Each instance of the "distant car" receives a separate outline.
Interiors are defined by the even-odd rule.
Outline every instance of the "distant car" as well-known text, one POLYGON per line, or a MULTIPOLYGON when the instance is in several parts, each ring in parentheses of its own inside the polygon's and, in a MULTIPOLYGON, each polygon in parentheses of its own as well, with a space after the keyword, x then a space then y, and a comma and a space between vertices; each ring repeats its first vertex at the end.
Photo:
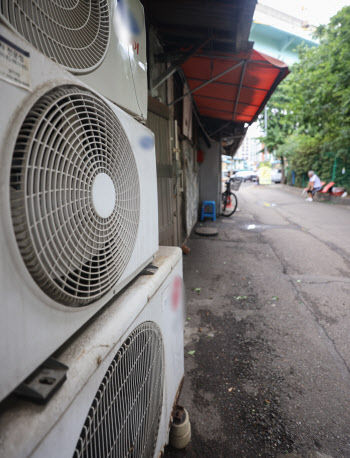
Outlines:
POLYGON ((282 170, 280 169, 272 169, 271 174, 271 181, 275 183, 281 183, 282 179, 282 170))
POLYGON ((255 172, 251 170, 240 170, 242 171, 237 171, 233 176, 232 178, 236 180, 239 180, 243 182, 248 181, 257 181, 258 179, 258 174, 255 172))

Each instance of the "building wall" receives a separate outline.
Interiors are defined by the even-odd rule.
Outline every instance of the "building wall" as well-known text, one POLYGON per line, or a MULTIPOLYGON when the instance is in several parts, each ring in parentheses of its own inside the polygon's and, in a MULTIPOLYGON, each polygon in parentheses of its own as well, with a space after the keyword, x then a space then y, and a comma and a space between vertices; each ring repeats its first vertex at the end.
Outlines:
POLYGON ((200 142, 200 148, 204 154, 204 161, 200 164, 199 171, 199 204, 205 200, 211 200, 216 202, 216 211, 218 215, 220 209, 221 179, 221 156, 220 151, 221 147, 219 142, 213 142, 209 148, 202 139, 200 142))
MULTIPOLYGON (((155 80, 159 76, 164 73, 166 69, 166 65, 158 62, 156 62, 156 55, 164 51, 156 32, 155 28, 152 25, 148 30, 148 70, 149 86, 151 86, 150 82, 155 80)), ((166 105, 167 102, 167 89, 166 82, 154 90, 150 89, 150 95, 166 105)))
POLYGON ((147 126, 152 130, 155 135, 156 163, 157 167, 158 210, 159 244, 163 246, 171 246, 175 244, 174 229, 174 213, 173 190, 173 169, 169 129, 170 125, 169 118, 169 110, 165 105, 155 99, 149 98, 148 105, 148 113, 147 126))
POLYGON ((259 161, 259 154, 263 147, 260 141, 256 138, 256 134, 250 132, 251 128, 249 128, 247 134, 244 139, 240 147, 235 155, 233 160, 235 169, 242 169, 244 168, 255 169, 259 161))
POLYGON ((198 164, 196 158, 197 148, 187 139, 181 141, 182 162, 183 168, 183 185, 184 207, 184 239, 188 238, 198 218, 199 187, 198 164))
MULTIPOLYGON (((185 105, 186 116, 183 116, 182 107, 182 101, 174 110, 174 106, 168 107, 167 103, 174 100, 174 80, 171 76, 164 83, 154 90, 150 89, 148 126, 152 129, 156 138, 158 193, 159 223, 160 245, 181 245, 190 234, 198 218, 199 187, 198 166, 196 159, 197 145, 193 138, 197 138, 196 126, 192 124, 192 105, 190 98, 185 105)), ((152 81, 164 73, 166 66, 156 60, 155 56, 163 51, 161 44, 152 26, 149 30, 149 53, 148 57, 149 77, 152 81)))

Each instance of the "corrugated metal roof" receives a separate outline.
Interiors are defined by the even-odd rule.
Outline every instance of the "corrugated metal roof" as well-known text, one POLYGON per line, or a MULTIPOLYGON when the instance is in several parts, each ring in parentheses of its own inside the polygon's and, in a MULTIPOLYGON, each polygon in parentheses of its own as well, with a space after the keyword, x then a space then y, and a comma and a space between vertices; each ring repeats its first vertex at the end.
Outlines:
POLYGON ((210 46, 211 50, 231 51, 235 52, 248 49, 250 47, 248 39, 257 0, 141 0, 145 8, 147 20, 157 27, 163 42, 166 53, 192 46, 195 41, 203 41, 207 38, 211 39, 210 46))

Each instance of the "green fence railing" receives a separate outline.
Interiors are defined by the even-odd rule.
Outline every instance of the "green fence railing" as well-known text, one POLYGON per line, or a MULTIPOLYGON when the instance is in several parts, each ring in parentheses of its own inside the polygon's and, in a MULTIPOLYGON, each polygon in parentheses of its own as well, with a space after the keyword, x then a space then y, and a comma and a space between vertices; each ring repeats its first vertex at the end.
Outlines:
MULTIPOLYGON (((320 178, 323 181, 327 183, 334 182, 336 187, 343 187, 350 191, 350 150, 348 155, 341 157, 335 157, 335 154, 331 152, 326 155, 326 159, 317 163, 313 169, 320 178)), ((292 168, 288 167, 286 170, 287 183, 306 188, 309 180, 307 171, 296 173, 294 171, 294 177, 292 168)))

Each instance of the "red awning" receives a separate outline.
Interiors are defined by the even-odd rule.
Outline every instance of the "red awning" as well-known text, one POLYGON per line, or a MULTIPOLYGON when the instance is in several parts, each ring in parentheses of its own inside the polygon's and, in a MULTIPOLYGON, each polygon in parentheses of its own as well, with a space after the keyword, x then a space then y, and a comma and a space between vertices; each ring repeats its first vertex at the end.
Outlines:
POLYGON ((200 115, 207 117, 242 123, 249 123, 254 122, 277 86, 289 73, 287 65, 283 62, 253 50, 237 54, 222 54, 208 55, 197 54, 188 59, 182 66, 200 115))

